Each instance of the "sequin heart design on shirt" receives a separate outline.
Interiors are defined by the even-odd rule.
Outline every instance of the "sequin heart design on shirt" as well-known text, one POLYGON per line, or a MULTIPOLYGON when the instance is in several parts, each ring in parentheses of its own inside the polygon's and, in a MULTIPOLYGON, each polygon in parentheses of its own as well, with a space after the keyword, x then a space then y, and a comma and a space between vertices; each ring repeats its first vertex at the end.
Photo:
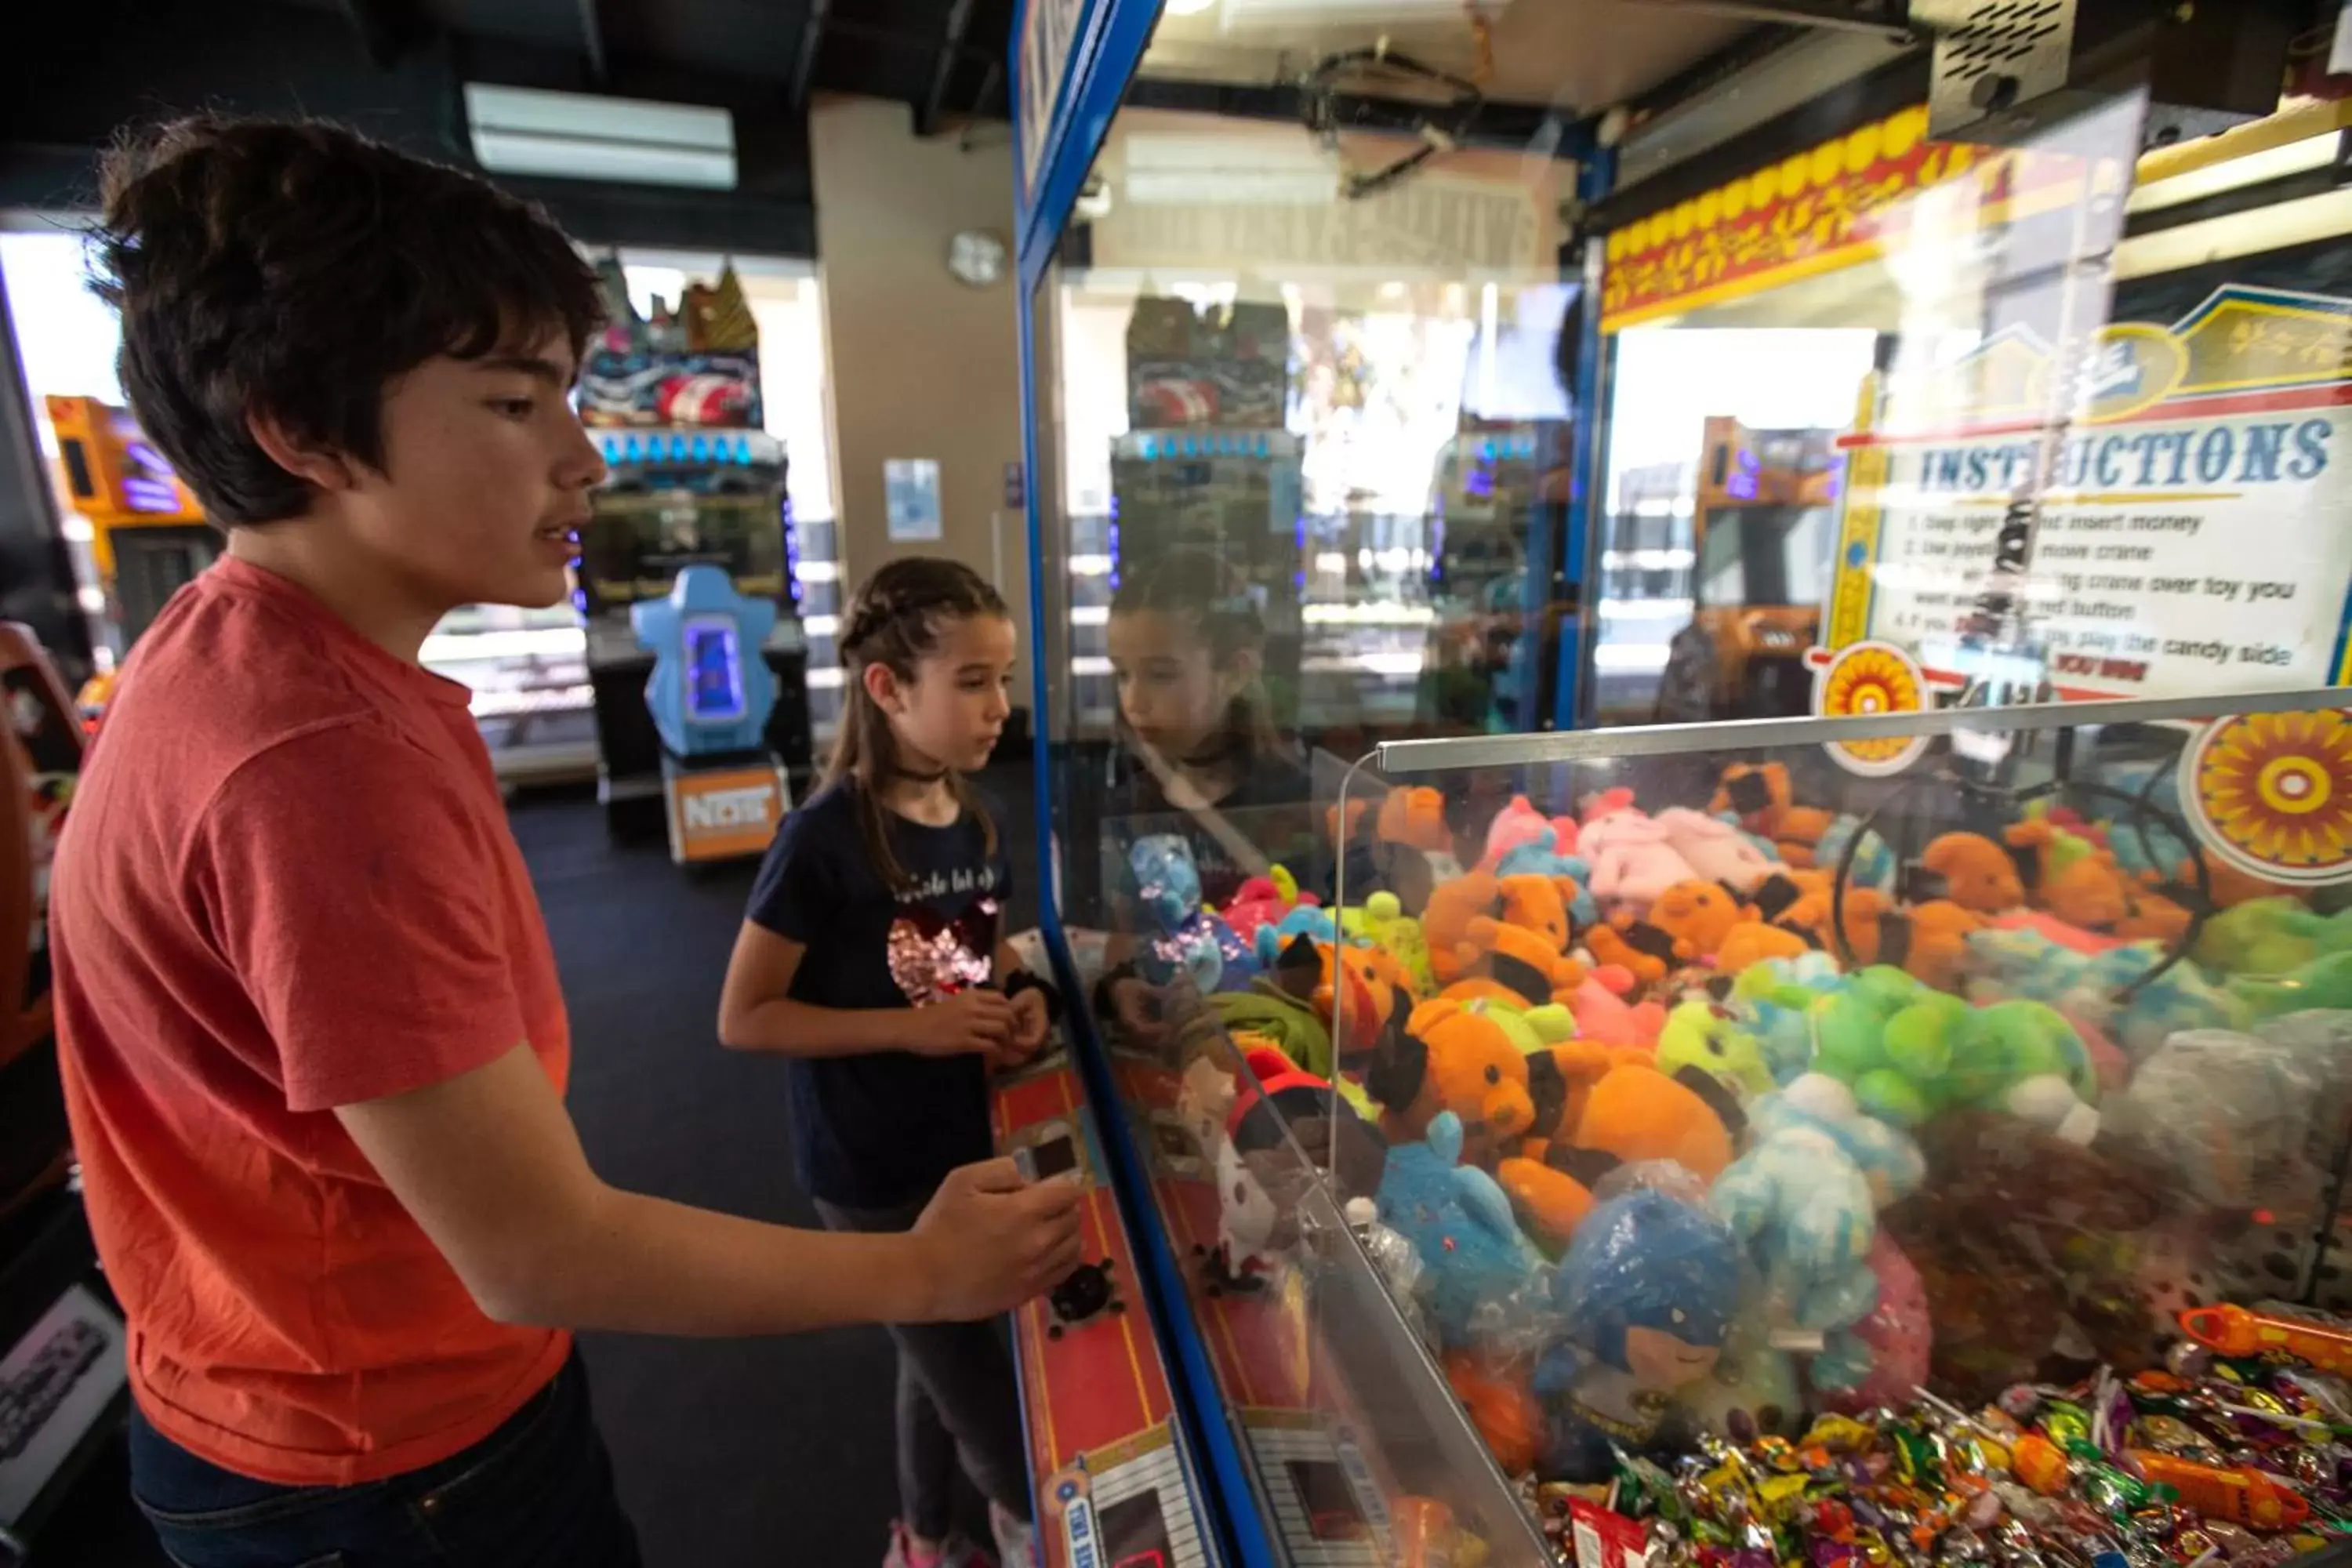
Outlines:
POLYGON ((927 906, 917 905, 894 918, 887 937, 887 964, 893 980, 913 1005, 925 1006, 988 983, 992 964, 992 942, 1000 905, 992 898, 973 900, 952 922, 927 906))

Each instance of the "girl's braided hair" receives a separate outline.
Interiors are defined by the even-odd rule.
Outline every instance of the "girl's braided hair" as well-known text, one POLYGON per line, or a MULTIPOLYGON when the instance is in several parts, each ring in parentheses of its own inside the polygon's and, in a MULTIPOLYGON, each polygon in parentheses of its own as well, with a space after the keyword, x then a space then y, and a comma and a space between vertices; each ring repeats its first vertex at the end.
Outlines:
MULTIPOLYGON (((854 779, 859 825, 872 863, 895 893, 915 885, 891 849, 880 790, 902 773, 888 717, 866 689, 865 671, 878 663, 902 681, 912 681, 919 660, 936 651, 944 628, 953 621, 979 615, 1010 618, 1006 604, 994 586, 963 563, 929 556, 895 559, 873 574, 856 591, 846 614, 837 647, 846 676, 845 710, 823 783, 854 779)), ((993 857, 999 842, 994 823, 964 778, 950 769, 947 779, 961 808, 980 819, 987 855, 993 857)))

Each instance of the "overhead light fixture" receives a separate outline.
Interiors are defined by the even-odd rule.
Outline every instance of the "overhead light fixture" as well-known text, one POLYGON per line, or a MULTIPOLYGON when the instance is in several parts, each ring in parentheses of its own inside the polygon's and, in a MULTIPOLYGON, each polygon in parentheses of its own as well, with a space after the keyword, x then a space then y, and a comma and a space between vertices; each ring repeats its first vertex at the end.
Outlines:
POLYGON ((1382 26, 1461 21, 1465 12, 1461 0, 1223 0, 1224 26, 1229 29, 1282 26, 1348 24, 1382 26))
POLYGON ((483 168, 497 174, 732 190, 738 182, 732 114, 723 109, 467 82, 464 91, 472 151, 483 168))
POLYGON ((1213 8, 1218 0, 1167 0, 1164 8, 1166 14, 1180 16, 1194 16, 1213 8))
POLYGON ((2340 135, 2331 131, 2231 158, 2168 177, 2137 185, 2126 204, 2128 214, 2160 210, 2236 190, 2329 167, 2337 160, 2340 135))

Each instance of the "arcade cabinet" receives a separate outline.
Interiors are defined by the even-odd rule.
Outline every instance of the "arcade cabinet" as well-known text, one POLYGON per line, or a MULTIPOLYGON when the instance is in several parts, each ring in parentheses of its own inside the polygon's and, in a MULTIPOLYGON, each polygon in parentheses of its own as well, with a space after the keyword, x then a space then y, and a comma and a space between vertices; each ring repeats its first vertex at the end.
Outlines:
POLYGON ((756 651, 765 645, 778 616, 773 603, 741 595, 725 573, 711 564, 691 564, 680 570, 669 596, 635 605, 630 617, 640 645, 655 661, 644 699, 662 744, 661 768, 672 858, 684 865, 764 852, 792 802, 789 775, 767 745, 767 722, 776 701, 775 677, 756 651))
POLYGON ((31 634, 19 625, 0 623, 0 686, 6 689, 8 726, 0 736, 0 1561, 26 1556, 45 1518, 128 1410, 124 1328, 98 1276, 94 1246, 72 1180, 72 1160, 51 1016, 46 908, 49 865, 81 764, 84 738, 72 700, 31 634))
POLYGON ((646 698, 659 675, 633 620, 636 605, 669 599, 686 568, 701 566, 771 612, 757 632, 734 645, 747 674, 754 668, 773 693, 756 740, 791 773, 805 775, 812 760, 805 646, 799 618, 785 448, 761 427, 756 326, 731 269, 713 288, 691 287, 674 313, 659 300, 650 318, 635 311, 616 262, 601 265, 612 325, 591 345, 582 380, 581 413, 610 470, 583 537, 574 598, 583 615, 599 742, 599 792, 614 837, 643 840, 674 830, 667 747, 646 698))
POLYGON ((93 397, 46 397, 46 411, 58 441, 60 467, 71 504, 91 525, 90 564, 108 598, 109 619, 120 631, 119 657, 142 635, 173 593, 207 567, 223 549, 222 534, 207 522, 198 502, 159 451, 145 438, 129 412, 93 397))
POLYGON ((1297 720, 1303 627, 1300 609, 1308 548, 1301 515, 1303 486, 1300 440, 1285 427, 1289 334, 1288 312, 1281 304, 1239 304, 1202 311, 1184 300, 1148 297, 1136 300, 1126 334, 1130 431, 1116 439, 1112 456, 1113 506, 1106 540, 1114 589, 1120 573, 1174 550, 1197 550, 1220 558, 1256 602, 1267 633, 1262 679, 1277 723, 1297 720))
POLYGON ((1836 521, 1837 432, 1822 428, 1759 430, 1720 416, 1706 420, 1692 519, 1695 608, 1693 621, 1672 639, 1654 717, 1663 722, 1803 715, 1809 711, 1812 676, 1803 656, 1816 640, 1836 521))

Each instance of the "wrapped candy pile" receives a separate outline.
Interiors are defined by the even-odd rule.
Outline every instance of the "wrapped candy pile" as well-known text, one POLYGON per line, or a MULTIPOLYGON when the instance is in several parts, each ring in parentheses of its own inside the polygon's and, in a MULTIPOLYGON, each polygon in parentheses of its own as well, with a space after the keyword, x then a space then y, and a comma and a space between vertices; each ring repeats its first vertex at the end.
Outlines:
POLYGON ((2269 1568, 2352 1532, 2352 1386, 2322 1366, 2352 1367, 2352 1333, 2315 1321, 2227 1307, 2184 1312, 2194 1337, 2176 1346, 2166 1366, 2123 1379, 2107 1371, 2074 1387, 2016 1384, 1986 1407, 1969 1412, 1924 1392, 1907 1409, 1820 1417, 1795 1439, 1742 1431, 1735 1440, 1706 1439, 1671 1469, 1620 1449, 1614 1482, 1603 1488, 1529 1484, 1528 1500, 1565 1561, 1608 1568, 1577 1547, 1639 1529, 1643 1563, 1728 1568, 1992 1563, 2006 1568, 2158 1568, 2169 1564, 2269 1568), (2263 1359, 2218 1357, 2199 1340, 2274 1351, 2263 1359))

